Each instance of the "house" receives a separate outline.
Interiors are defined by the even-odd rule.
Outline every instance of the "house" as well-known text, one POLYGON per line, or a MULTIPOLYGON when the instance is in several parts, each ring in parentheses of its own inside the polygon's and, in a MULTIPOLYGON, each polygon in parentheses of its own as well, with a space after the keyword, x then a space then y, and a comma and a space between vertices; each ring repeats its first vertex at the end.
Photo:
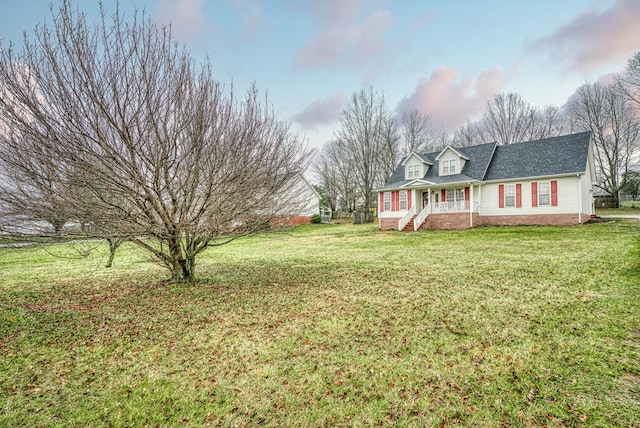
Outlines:
POLYGON ((588 221, 594 210, 592 186, 595 182, 595 172, 591 134, 587 132, 501 146, 491 143, 461 148, 447 147, 438 152, 424 154, 412 153, 402 160, 384 186, 378 189, 379 199, 378 208, 379 228, 411 231, 423 229, 461 229, 485 225, 545 224, 556 225, 580 224, 588 221))
POLYGON ((311 224, 314 213, 320 215, 320 195, 304 176, 302 173, 295 175, 292 181, 285 186, 282 191, 281 201, 287 207, 280 210, 278 214, 271 219, 271 227, 275 228, 287 226, 294 226, 302 224, 311 224))

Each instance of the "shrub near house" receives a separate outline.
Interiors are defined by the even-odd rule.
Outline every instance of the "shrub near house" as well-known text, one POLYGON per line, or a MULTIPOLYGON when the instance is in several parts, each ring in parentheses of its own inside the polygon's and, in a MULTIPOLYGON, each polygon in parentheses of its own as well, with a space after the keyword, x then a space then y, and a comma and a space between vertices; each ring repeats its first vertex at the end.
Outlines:
POLYGON ((423 229, 458 229, 486 225, 547 224, 565 225, 585 223, 594 212, 592 187, 595 182, 595 172, 591 134, 587 132, 501 146, 491 143, 461 148, 447 147, 439 152, 423 154, 412 153, 402 160, 384 187, 379 189, 378 217, 380 229, 416 230, 423 229))

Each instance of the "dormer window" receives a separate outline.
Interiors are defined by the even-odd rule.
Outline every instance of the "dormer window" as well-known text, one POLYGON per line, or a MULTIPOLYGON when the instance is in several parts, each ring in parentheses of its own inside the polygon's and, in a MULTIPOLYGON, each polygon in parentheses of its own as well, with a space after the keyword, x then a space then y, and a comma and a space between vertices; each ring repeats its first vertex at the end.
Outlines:
POLYGON ((456 173, 456 162, 455 158, 450 160, 445 160, 444 159, 442 168, 443 174, 451 174, 456 173))
POLYGON ((420 173, 420 165, 416 165, 418 164, 414 165, 409 165, 408 168, 408 172, 407 174, 408 178, 419 178, 421 174, 420 173))

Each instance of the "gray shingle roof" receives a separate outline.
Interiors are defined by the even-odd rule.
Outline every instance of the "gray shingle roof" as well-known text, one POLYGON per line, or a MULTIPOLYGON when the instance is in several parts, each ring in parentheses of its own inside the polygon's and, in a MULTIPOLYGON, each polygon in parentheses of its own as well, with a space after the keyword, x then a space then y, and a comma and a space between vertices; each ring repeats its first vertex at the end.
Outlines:
POLYGON ((497 148, 484 180, 486 181, 570 174, 575 173, 584 173, 586 168, 591 132, 580 133, 496 147, 497 148))
MULTIPOLYGON (((590 132, 574 134, 519 143, 499 147, 496 143, 490 143, 455 149, 469 158, 460 174, 439 176, 438 163, 435 159, 440 152, 421 154, 421 158, 433 164, 422 179, 437 184, 443 184, 459 182, 501 180, 559 175, 585 172, 590 141, 590 132)), ((404 158, 387 181, 383 188, 398 188, 410 182, 405 179, 404 158)))

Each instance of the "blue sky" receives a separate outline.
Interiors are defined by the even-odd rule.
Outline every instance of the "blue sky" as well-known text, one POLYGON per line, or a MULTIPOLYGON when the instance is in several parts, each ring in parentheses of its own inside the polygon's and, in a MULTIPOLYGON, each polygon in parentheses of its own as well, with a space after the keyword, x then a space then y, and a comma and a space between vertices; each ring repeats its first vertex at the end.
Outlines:
MULTIPOLYGON (((484 110, 487 101, 499 92, 517 92, 536 107, 551 104, 561 106, 584 82, 601 80, 624 69, 627 59, 640 48, 640 0, 538 0, 534 1, 490 0, 476 1, 448 0, 122 0, 121 9, 130 14, 134 7, 144 10, 159 23, 171 23, 174 37, 187 45, 193 55, 199 58, 209 55, 217 79, 242 91, 254 81, 261 91, 266 91, 280 119, 291 121, 293 131, 305 133, 311 146, 320 146, 331 138, 338 125, 337 117, 352 93, 369 86, 384 94, 389 108, 398 111, 414 108, 431 115, 433 124, 449 132, 467 120, 477 118, 484 110)), ((21 45, 23 31, 31 32, 38 23, 51 20, 47 0, 0 0, 0 38, 21 45)), ((74 4, 91 17, 97 17, 97 2, 93 0, 75 0, 74 4)), ((103 0, 107 11, 115 10, 115 1, 103 0)))

